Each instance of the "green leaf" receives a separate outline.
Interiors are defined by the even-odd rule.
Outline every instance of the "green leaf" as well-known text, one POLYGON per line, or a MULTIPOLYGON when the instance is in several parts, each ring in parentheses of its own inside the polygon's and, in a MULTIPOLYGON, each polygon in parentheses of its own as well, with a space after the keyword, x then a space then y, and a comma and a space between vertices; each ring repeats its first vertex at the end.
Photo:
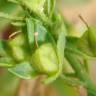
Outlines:
POLYGON ((68 83, 64 80, 61 78, 59 78, 52 83, 52 84, 55 89, 56 89, 59 94, 59 96, 79 96, 79 94, 77 90, 73 87, 68 85, 68 83))
POLYGON ((46 0, 45 6, 44 10, 47 15, 49 16, 50 15, 51 7, 51 1, 54 1, 52 0, 46 0))
POLYGON ((15 3, 19 3, 24 5, 28 7, 26 8, 28 8, 32 11, 42 13, 43 12, 43 8, 45 1, 46 0, 34 0, 36 1, 32 0, 25 0, 27 1, 23 0, 7 0, 15 3))
POLYGON ((37 34, 37 38, 36 38, 38 42, 39 45, 42 45, 44 43, 48 43, 49 42, 53 44, 55 43, 54 39, 50 32, 48 32, 50 31, 46 29, 46 27, 42 24, 43 23, 37 20, 35 22, 35 31, 37 34))
POLYGON ((35 25, 34 27, 34 20, 33 22, 32 18, 26 18, 27 31, 28 42, 31 49, 32 49, 32 48, 34 41, 34 36, 35 28, 34 30, 35 25))
POLYGON ((54 41, 53 37, 51 35, 43 25, 41 21, 39 21, 36 19, 31 18, 31 21, 28 17, 29 21, 27 20, 26 24, 27 22, 27 33, 26 31, 28 38, 28 40, 31 47, 35 44, 33 43, 36 43, 37 41, 38 45, 41 45, 46 42, 50 42, 53 43, 54 41), (35 42, 34 40, 35 38, 35 42))
POLYGON ((51 19, 52 23, 51 28, 51 32, 57 40, 60 33, 61 32, 63 31, 65 34, 66 37, 67 31, 66 26, 65 25, 63 21, 64 21, 62 16, 60 16, 62 15, 58 13, 54 13, 52 17, 52 21, 51 19))
MULTIPOLYGON (((21 2, 23 2, 30 10, 41 13, 43 12, 43 8, 45 1, 46 0, 34 0, 36 1, 32 0, 25 0, 27 1, 21 0, 21 2)), ((16 0, 18 1, 20 0, 16 0)))
POLYGON ((50 18, 51 18, 54 12, 55 6, 55 1, 57 0, 46 0, 44 8, 45 14, 50 18))
POLYGON ((29 62, 20 62, 22 63, 18 64, 13 67, 8 69, 8 71, 21 78, 26 79, 30 79, 36 76, 36 74, 34 70, 30 64, 29 62))
POLYGON ((45 14, 44 13, 44 7, 43 9, 45 1, 46 0, 12 0, 13 2, 16 1, 22 6, 22 5, 29 10, 30 10, 31 14, 32 13, 41 19, 45 22, 47 22, 47 18, 45 14))
POLYGON ((11 58, 7 57, 1 57, 0 60, 0 67, 10 67, 14 66, 15 63, 14 62, 11 58))
POLYGON ((57 51, 58 59, 60 64, 63 64, 64 56, 64 52, 66 40, 65 37, 65 33, 62 31, 59 36, 58 38, 57 45, 57 51), (61 49, 62 49, 62 50, 61 51, 61 49))
POLYGON ((80 38, 74 37, 70 37, 70 36, 65 39, 67 39, 66 42, 67 40, 66 45, 65 52, 68 51, 70 52, 68 53, 72 53, 76 55, 76 57, 78 57, 81 62, 83 67, 84 67, 87 72, 88 72, 88 65, 89 67, 88 59, 92 59, 93 58, 82 51, 77 48, 77 45, 80 38))
MULTIPOLYGON (((0 12, 8 13, 9 14, 14 16, 15 15, 19 13, 21 11, 16 9, 18 9, 18 6, 15 4, 8 2, 6 1, 8 0, 0 0, 0 12)), ((0 32, 2 32, 5 27, 9 24, 10 20, 7 20, 0 18, 0 32)))
POLYGON ((35 32, 39 33, 38 34, 37 38, 38 42, 46 42, 46 38, 47 30, 42 24, 41 22, 37 21, 35 23, 35 32))

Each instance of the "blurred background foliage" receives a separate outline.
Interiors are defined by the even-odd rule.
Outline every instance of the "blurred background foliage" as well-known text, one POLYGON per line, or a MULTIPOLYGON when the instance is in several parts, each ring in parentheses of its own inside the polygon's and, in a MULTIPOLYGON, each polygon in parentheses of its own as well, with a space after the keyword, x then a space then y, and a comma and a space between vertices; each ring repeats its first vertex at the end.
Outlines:
MULTIPOLYGON (((20 81, 20 79, 14 76, 4 69, 0 68, 0 96, 21 96, 16 94, 18 93, 15 92, 18 92, 18 88, 20 81)), ((58 79, 51 85, 56 88, 54 89, 57 90, 58 90, 59 94, 59 96, 79 96, 79 94, 77 90, 72 86, 70 86, 63 80, 59 78, 60 79, 58 79)), ((76 6, 76 9, 78 5, 82 6, 83 4, 83 7, 85 3, 86 5, 89 1, 90 2, 94 0, 57 0, 57 5, 60 9, 60 10, 64 16, 65 18, 69 19, 69 21, 71 21, 72 21, 71 23, 68 22, 66 24, 68 23, 68 26, 72 26, 73 25, 72 24, 76 25, 74 24, 73 20, 74 22, 73 18, 72 20, 70 20, 70 18, 72 16, 65 15, 67 14, 63 12, 64 7, 66 10, 67 11, 71 12, 65 8, 67 7, 65 6, 69 7, 72 6, 76 6), (68 18, 66 17, 68 16, 68 18)), ((0 0, 0 12, 4 12, 14 16, 20 13, 21 11, 20 12, 20 7, 18 5, 11 3, 10 3, 6 0, 0 0)), ((5 30, 7 31, 10 26, 9 23, 11 21, 7 20, 6 20, 2 18, 0 18, 0 33, 4 32, 5 30)), ((71 28, 73 29, 69 29, 74 31, 76 31, 73 27, 71 28)), ((78 32, 74 33, 75 35, 79 33, 76 33, 78 32)), ((42 96, 44 95, 40 95, 40 94, 37 96, 42 96)), ((21 95, 24 96, 29 96, 27 95, 21 95)), ((45 92, 46 96, 48 95, 45 92)), ((52 96, 54 95, 50 95, 48 96, 52 96)), ((80 26, 79 29, 81 28, 82 29, 80 26)), ((35 86, 34 83, 33 85, 35 86)), ((25 91, 24 89, 23 92, 25 91)), ((30 86, 29 88, 31 88, 30 86)), ((66 22, 66 19, 65 20, 66 22)), ((73 32, 72 33, 73 35, 73 32)))
POLYGON ((65 6, 72 5, 70 6, 75 5, 76 6, 77 5, 81 5, 91 0, 60 0, 60 1, 58 0, 59 2, 62 1, 60 2, 65 6))

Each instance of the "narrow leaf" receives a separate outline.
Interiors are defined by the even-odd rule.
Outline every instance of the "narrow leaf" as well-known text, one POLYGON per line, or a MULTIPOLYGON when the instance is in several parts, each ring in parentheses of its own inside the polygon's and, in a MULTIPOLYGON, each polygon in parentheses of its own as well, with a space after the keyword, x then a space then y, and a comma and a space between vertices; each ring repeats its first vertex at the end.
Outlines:
POLYGON ((32 67, 29 62, 23 62, 19 64, 17 64, 17 65, 13 67, 8 69, 8 71, 16 75, 17 76, 21 77, 19 78, 27 79, 31 79, 31 78, 36 76, 36 75, 32 67))
POLYGON ((1 57, 0 60, 0 67, 10 67, 14 66, 14 62, 11 58, 7 57, 1 57))
POLYGON ((31 48, 32 48, 34 40, 34 30, 35 32, 34 27, 34 20, 33 22, 32 18, 26 18, 27 30, 27 34, 28 40, 30 47, 31 48))

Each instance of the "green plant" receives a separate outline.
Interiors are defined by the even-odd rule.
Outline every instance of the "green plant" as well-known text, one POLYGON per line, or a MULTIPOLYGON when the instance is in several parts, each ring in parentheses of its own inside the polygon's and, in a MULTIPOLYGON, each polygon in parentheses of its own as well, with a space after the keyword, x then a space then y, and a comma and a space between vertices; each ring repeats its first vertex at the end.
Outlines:
POLYGON ((7 19, 11 22, 10 23, 16 27, 16 32, 14 32, 10 35, 8 40, 1 39, 0 42, 0 53, 1 57, 0 58, 0 66, 8 68, 8 71, 24 79, 29 79, 33 78, 37 76, 44 75, 46 78, 42 81, 44 84, 48 84, 53 83, 51 84, 59 88, 60 88, 60 84, 62 86, 64 80, 64 88, 73 91, 69 91, 72 93, 65 92, 64 94, 63 90, 60 90, 62 96, 66 95, 69 96, 73 96, 78 95, 72 92, 75 92, 73 85, 75 86, 79 86, 81 85, 87 89, 88 95, 89 96, 95 96, 96 94, 96 88, 92 81, 91 80, 88 74, 88 69, 87 67, 88 63, 85 67, 85 60, 87 63, 87 60, 94 58, 96 55, 96 47, 95 42, 96 44, 95 28, 89 28, 89 26, 88 25, 88 30, 85 32, 83 36, 79 38, 77 37, 69 36, 68 31, 70 30, 69 29, 66 25, 62 15, 58 12, 55 6, 56 1, 54 0, 7 0, 11 2, 12 2, 21 7, 21 14, 14 16, 14 17, 8 14, 2 13, 1 11, 0 16, 1 17, 7 19), (72 71, 68 70, 70 72, 66 72, 66 68, 65 64, 67 60, 67 65, 72 67, 72 71))

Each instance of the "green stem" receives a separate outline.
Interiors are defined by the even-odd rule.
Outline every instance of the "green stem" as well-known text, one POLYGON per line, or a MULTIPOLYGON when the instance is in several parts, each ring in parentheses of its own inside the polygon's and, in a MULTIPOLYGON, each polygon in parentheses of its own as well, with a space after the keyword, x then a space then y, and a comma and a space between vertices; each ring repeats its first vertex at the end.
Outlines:
POLYGON ((69 62, 74 70, 75 70, 77 76, 79 80, 80 80, 85 83, 85 86, 83 87, 86 87, 88 91, 88 95, 91 96, 96 96, 96 88, 91 80, 88 75, 83 69, 82 71, 82 66, 79 62, 78 64, 78 58, 77 60, 76 55, 72 54, 67 51, 66 50, 65 55, 66 57, 69 62))

